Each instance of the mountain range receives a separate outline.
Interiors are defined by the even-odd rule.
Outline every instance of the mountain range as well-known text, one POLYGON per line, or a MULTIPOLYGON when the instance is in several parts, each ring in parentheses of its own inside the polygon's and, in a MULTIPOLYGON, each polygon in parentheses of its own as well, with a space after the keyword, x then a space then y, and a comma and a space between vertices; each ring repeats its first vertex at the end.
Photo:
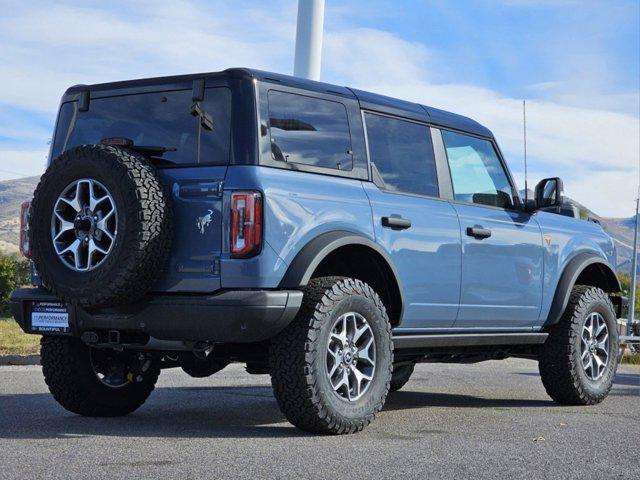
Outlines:
MULTIPOLYGON (((18 251, 19 239, 19 216, 21 203, 31 199, 34 190, 39 180, 39 176, 34 176, 12 180, 0 181, 0 251, 7 253, 13 253, 18 251)), ((567 202, 571 203, 577 207, 582 218, 596 219, 615 241, 618 253, 618 270, 626 272, 631 271, 631 259, 633 239, 634 217, 628 218, 608 218, 597 215, 593 210, 570 198, 565 198, 567 202)), ((528 197, 533 199, 533 192, 528 191, 528 197)), ((524 196, 524 190, 520 194, 524 196)))

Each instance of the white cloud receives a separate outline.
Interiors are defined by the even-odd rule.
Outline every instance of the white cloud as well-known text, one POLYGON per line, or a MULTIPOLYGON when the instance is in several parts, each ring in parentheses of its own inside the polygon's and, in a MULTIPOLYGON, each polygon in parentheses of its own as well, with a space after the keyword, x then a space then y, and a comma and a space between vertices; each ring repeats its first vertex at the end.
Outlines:
MULTIPOLYGON (((530 171, 538 171, 529 179, 537 181, 545 176, 561 176, 565 182, 566 193, 603 216, 631 216, 637 189, 640 148, 640 123, 635 115, 614 111, 559 104, 548 101, 534 100, 527 102, 528 146, 530 171)), ((510 98, 492 90, 463 84, 442 84, 429 81, 429 68, 438 68, 430 64, 435 57, 422 47, 395 37, 385 40, 390 48, 379 48, 381 41, 380 31, 358 31, 358 42, 351 42, 352 32, 328 34, 329 52, 334 53, 325 62, 341 76, 341 80, 356 87, 456 112, 474 118, 492 130, 512 168, 517 171, 521 170, 523 143, 522 104, 520 99, 510 98), (368 69, 347 68, 351 58, 366 59, 368 69), (343 58, 336 53, 349 50, 349 58, 343 58), (382 74, 376 75, 377 68, 382 74)), ((535 185, 534 181, 530 181, 530 189, 535 185)), ((520 182, 519 187, 524 188, 524 182, 520 182)))
POLYGON ((30 176, 39 175, 43 173, 45 169, 46 158, 48 153, 48 148, 31 150, 18 150, 0 149, 0 181, 18 178, 26 176, 30 176))
MULTIPOLYGON (((65 5, 44 3, 19 4, 4 11, 0 23, 0 56, 3 65, 0 76, 0 170, 31 174, 40 173, 50 131, 42 128, 42 112, 52 117, 62 93, 69 85, 151 76, 218 70, 233 66, 247 66, 289 73, 292 65, 296 2, 284 1, 271 4, 235 2, 196 3, 160 0, 152 2, 65 5), (6 125, 15 107, 38 112, 38 123, 6 125)), ((564 178, 567 194, 605 216, 631 216, 636 189, 640 126, 637 116, 637 92, 600 92, 585 81, 578 87, 567 82, 561 69, 547 82, 529 87, 545 92, 544 99, 528 101, 529 148, 532 177, 558 175, 564 178)), ((492 130, 519 177, 522 150, 522 102, 499 92, 464 83, 440 52, 385 31, 368 28, 354 28, 341 17, 339 32, 327 24, 323 64, 324 80, 365 89, 458 112, 473 117, 492 130)), ((552 4, 543 1, 510 0, 511 5, 552 4)))

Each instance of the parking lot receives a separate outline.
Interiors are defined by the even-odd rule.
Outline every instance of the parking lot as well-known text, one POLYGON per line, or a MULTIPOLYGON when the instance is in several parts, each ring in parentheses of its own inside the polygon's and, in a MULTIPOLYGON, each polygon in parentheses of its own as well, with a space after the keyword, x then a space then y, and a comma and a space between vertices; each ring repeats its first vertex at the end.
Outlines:
POLYGON ((306 478, 637 478, 640 470, 640 367, 621 366, 610 397, 603 404, 593 407, 560 407, 551 402, 543 390, 534 361, 512 360, 471 365, 420 365, 406 388, 392 395, 374 423, 361 434, 337 437, 317 437, 300 432, 288 424, 279 411, 270 389, 268 376, 249 376, 240 365, 231 366, 209 379, 195 380, 178 370, 165 371, 149 401, 140 410, 125 418, 101 419, 82 418, 64 411, 49 395, 39 367, 0 367, 0 478, 270 478, 302 477, 306 478))

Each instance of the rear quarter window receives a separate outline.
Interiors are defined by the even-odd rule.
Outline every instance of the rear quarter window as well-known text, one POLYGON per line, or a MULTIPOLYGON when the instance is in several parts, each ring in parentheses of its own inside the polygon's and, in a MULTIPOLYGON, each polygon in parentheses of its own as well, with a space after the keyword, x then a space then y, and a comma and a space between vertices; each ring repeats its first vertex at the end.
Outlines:
POLYGON ((349 126, 346 108, 342 103, 307 96, 271 90, 268 94, 268 112, 272 159, 278 161, 348 171, 353 169, 353 158, 349 126))
POLYGON ((161 146, 176 150, 164 152, 162 158, 172 163, 183 164, 227 164, 229 160, 230 141, 231 94, 228 88, 206 88, 204 99, 201 103, 201 109, 210 114, 213 120, 213 127, 210 131, 200 126, 199 118, 191 114, 193 103, 191 90, 137 94, 92 99, 88 111, 84 112, 79 111, 77 102, 65 102, 60 109, 52 153, 53 159, 66 150, 82 144, 98 144, 103 139, 113 137, 125 137, 131 139, 137 146, 161 146), (200 154, 198 159, 198 138, 200 142, 200 154))
POLYGON ((437 197, 439 193, 435 160, 429 127, 424 125, 396 118, 374 114, 366 112, 365 121, 370 161, 383 181, 385 188, 389 191, 437 197))

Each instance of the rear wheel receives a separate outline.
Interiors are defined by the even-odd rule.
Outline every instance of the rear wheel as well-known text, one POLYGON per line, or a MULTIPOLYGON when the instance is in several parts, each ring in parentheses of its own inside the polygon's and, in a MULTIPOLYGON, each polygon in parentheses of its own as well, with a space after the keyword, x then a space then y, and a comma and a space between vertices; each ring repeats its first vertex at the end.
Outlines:
POLYGON ((77 338, 46 336, 41 339, 41 361, 45 379, 50 391, 59 404, 71 412, 86 416, 105 417, 122 416, 134 411, 144 403, 154 388, 160 372, 157 360, 144 354, 129 351, 119 352, 88 347, 77 338))
POLYGON ((295 320, 274 340, 270 354, 272 383, 278 404, 289 421, 302 430, 316 433, 335 434, 352 433, 361 430, 372 421, 375 415, 383 406, 389 389, 392 367, 392 349, 391 330, 385 308, 377 294, 366 284, 358 280, 339 277, 325 277, 312 280, 305 289, 303 304, 295 320))
POLYGON ((617 326, 614 308, 606 293, 598 288, 587 286, 576 286, 572 291, 569 302, 560 322, 549 329, 549 337, 541 349, 539 360, 539 368, 542 381, 547 392, 556 402, 568 405, 589 405, 599 403, 608 395, 613 383, 619 356, 617 326))

